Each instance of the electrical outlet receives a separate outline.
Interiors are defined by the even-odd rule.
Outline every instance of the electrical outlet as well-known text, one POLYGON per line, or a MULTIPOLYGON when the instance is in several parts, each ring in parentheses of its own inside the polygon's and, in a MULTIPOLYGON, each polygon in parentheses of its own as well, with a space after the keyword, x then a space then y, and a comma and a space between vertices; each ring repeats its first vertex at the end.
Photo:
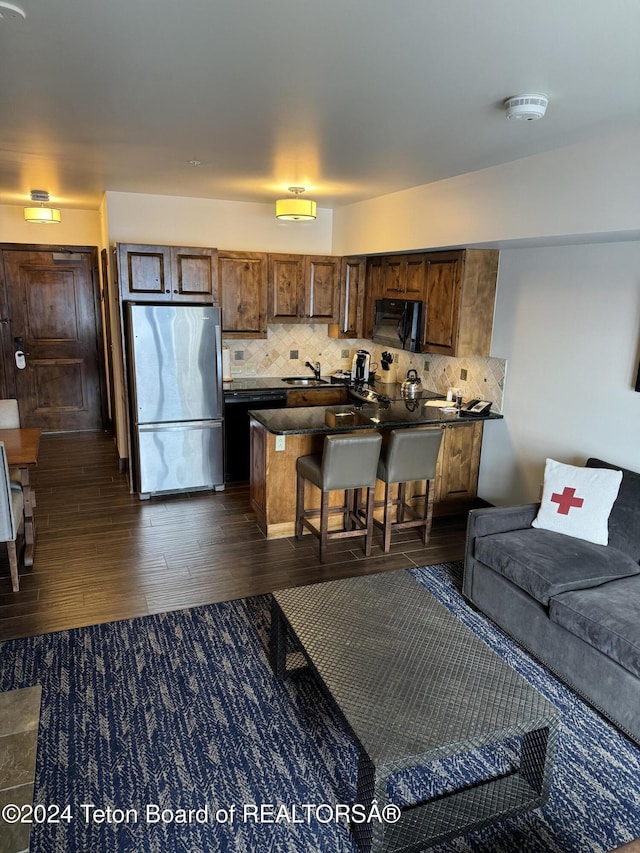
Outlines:
POLYGON ((275 451, 284 451, 286 446, 286 435, 275 435, 275 451))
POLYGON ((347 349, 343 349, 341 352, 341 358, 346 359, 348 359, 350 355, 350 351, 347 349))
POLYGON ((429 372, 430 368, 430 361, 427 359, 425 359, 423 364, 423 368, 425 372, 429 372))
POLYGON ((461 368, 460 373, 460 379, 463 381, 467 380, 467 369, 461 368))
POLYGON ((239 351, 234 351, 234 358, 237 362, 238 361, 244 360, 244 350, 237 350, 239 351))
POLYGON ((289 356, 290 360, 297 360, 299 357, 299 351, 297 350, 290 350, 290 354, 289 356))

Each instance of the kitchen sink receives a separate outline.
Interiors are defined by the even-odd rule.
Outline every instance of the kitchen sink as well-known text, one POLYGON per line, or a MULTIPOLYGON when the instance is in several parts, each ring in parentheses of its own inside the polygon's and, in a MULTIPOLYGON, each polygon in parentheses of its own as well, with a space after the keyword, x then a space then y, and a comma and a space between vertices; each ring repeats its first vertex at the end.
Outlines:
POLYGON ((300 386, 314 386, 327 384, 327 380, 313 378, 304 376, 306 377, 287 377, 282 379, 282 381, 291 385, 300 386))

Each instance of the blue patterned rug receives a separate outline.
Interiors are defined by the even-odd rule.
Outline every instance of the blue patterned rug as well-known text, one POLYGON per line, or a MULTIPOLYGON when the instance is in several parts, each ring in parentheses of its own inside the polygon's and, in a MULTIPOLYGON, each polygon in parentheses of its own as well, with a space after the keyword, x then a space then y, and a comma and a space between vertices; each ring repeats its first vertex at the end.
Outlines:
MULTIPOLYGON (((269 853, 355 853, 356 848, 344 823, 334 819, 335 803, 350 803, 355 793, 356 750, 344 726, 312 681, 302 676, 280 684, 272 676, 264 649, 268 628, 268 596, 7 642, 0 647, 0 691, 42 684, 42 709, 34 801, 45 807, 32 829, 31 853, 123 853, 127 851, 269 853)), ((432 849, 438 853, 485 851, 493 853, 600 853, 640 836, 640 751, 486 620, 469 609, 460 596, 460 563, 412 570, 417 579, 561 710, 563 719, 551 795, 546 806, 432 849)), ((430 771, 446 785, 454 768, 441 764, 430 771)))

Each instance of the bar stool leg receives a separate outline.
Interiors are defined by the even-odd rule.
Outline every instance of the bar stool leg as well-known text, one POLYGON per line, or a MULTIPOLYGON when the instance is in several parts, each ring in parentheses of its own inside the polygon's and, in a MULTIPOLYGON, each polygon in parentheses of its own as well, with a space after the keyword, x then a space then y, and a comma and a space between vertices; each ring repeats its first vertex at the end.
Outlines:
POLYGON ((319 550, 319 556, 320 562, 324 562, 326 550, 328 543, 329 500, 330 493, 322 490, 321 495, 320 529, 319 550))
MULTIPOLYGON (((386 554, 390 548, 390 542, 392 527, 392 521, 391 516, 393 509, 393 500, 391 497, 391 484, 385 482, 384 501, 383 528, 383 550, 386 554)), ((396 513, 398 511, 396 506, 396 513)))
POLYGON ((406 500, 406 482, 398 483, 398 508, 397 521, 400 523, 404 521, 404 516, 406 500))
POLYGON ((423 529, 423 544, 428 544, 432 525, 434 501, 435 480, 426 480, 425 505, 425 514, 424 512, 425 523, 423 529))
POLYGON ((302 520, 304 513, 304 501, 305 479, 299 474, 297 475, 296 494, 296 510, 295 533, 296 539, 302 539, 303 525, 302 520))
POLYGON ((366 489, 366 522, 365 545, 365 556, 370 556, 373 536, 373 525, 375 489, 370 487, 366 489))
POLYGON ((343 529, 348 530, 353 529, 353 518, 352 516, 354 501, 355 490, 346 488, 344 498, 343 523, 343 529))

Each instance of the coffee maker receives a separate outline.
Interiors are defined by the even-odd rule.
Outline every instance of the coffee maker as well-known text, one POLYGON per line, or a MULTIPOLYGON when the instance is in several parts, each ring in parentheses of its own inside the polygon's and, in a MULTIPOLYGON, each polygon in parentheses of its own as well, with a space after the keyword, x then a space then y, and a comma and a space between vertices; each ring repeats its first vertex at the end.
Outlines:
POLYGON ((361 349, 354 354, 352 362, 351 377, 353 383, 356 384, 367 383, 369 379, 371 355, 368 351, 361 349))

